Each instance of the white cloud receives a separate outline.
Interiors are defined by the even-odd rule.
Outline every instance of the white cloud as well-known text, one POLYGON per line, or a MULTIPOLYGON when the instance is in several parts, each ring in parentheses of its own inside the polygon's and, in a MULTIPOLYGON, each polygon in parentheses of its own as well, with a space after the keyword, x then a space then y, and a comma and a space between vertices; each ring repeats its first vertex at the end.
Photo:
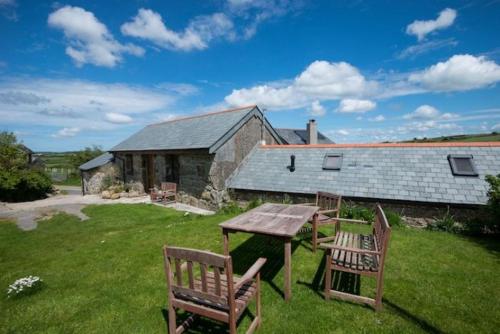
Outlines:
POLYGON ((133 119, 128 115, 117 113, 110 112, 105 114, 105 119, 110 122, 112 123, 119 124, 127 124, 133 122, 133 119))
POLYGON ((55 126, 65 128, 74 128, 76 123, 79 129, 112 129, 128 122, 128 118, 140 114, 139 123, 144 124, 153 121, 155 112, 168 110, 176 101, 175 97, 163 90, 152 88, 122 84, 108 84, 89 81, 73 80, 60 80, 33 78, 26 77, 17 79, 9 78, 0 80, 0 118, 3 124, 46 126, 55 126))
POLYGON ((439 120, 447 120, 454 119, 458 117, 458 115, 453 113, 442 113, 436 108, 432 106, 428 105, 422 105, 417 107, 414 112, 407 114, 402 117, 405 119, 416 119, 439 120))
POLYGON ((420 72, 412 73, 409 77, 409 82, 421 85, 423 88, 434 91, 460 91, 481 88, 495 83, 500 81, 500 66, 493 61, 483 56, 476 57, 476 56, 466 54, 464 55, 455 55, 446 61, 438 63, 420 72))
POLYGON ((364 113, 373 109, 376 108, 376 103, 372 101, 368 100, 348 99, 345 99, 341 100, 338 107, 335 111, 342 113, 364 113))
POLYGON ((373 122, 382 122, 386 119, 385 118, 383 115, 379 115, 373 118, 368 119, 373 122))
POLYGON ((77 66, 81 66, 88 63, 98 66, 113 67, 118 63, 122 61, 122 53, 128 53, 137 56, 141 56, 145 53, 143 49, 132 44, 123 45, 116 41, 105 25, 98 20, 92 12, 87 11, 80 7, 64 6, 51 13, 48 18, 48 25, 54 28, 61 29, 64 33, 69 45, 66 48, 66 54, 71 57, 77 66))
POLYGON ((453 38, 449 38, 447 39, 437 40, 433 40, 420 43, 408 47, 402 51, 397 55, 397 58, 402 59, 410 58, 414 58, 418 56, 434 50, 440 49, 446 47, 453 47, 458 45, 458 42, 453 38))
POLYGON ((77 135, 81 130, 80 128, 76 127, 66 127, 61 129, 51 136, 55 138, 68 137, 73 137, 77 135))
POLYGON ((173 92, 182 96, 188 96, 197 94, 199 92, 199 88, 196 86, 191 84, 183 83, 164 82, 157 85, 155 86, 160 89, 165 89, 166 91, 173 92))
POLYGON ((500 130, 500 123, 499 123, 495 125, 491 128, 491 130, 496 131, 500 130))
POLYGON ((376 88, 376 83, 371 81, 367 81, 357 68, 345 62, 340 62, 336 63, 324 61, 314 61, 301 73, 291 82, 286 81, 284 84, 280 82, 275 82, 243 89, 233 90, 231 94, 225 97, 225 101, 230 105, 237 106, 242 105, 257 104, 266 108, 280 109, 287 108, 297 108, 302 107, 316 100, 337 100, 345 97, 358 96, 369 93, 376 88))
POLYGON ((224 37, 228 39, 234 38, 233 23, 224 13, 215 13, 211 15, 198 16, 191 20, 187 27, 181 32, 176 32, 166 27, 160 14, 148 9, 141 8, 131 22, 124 23, 121 27, 121 32, 125 35, 148 40, 163 48, 184 51, 199 50, 207 48, 209 43, 214 39, 224 37))
POLYGON ((456 10, 450 8, 446 8, 440 12, 438 17, 434 20, 429 20, 425 21, 417 20, 408 25, 406 29, 406 33, 410 35, 416 35, 419 41, 424 39, 426 35, 436 30, 443 29, 447 28, 453 24, 456 18, 457 14, 456 10))
POLYGON ((327 113, 326 112, 325 108, 321 105, 319 101, 316 100, 311 103, 310 111, 309 109, 309 114, 312 116, 323 116, 327 113))

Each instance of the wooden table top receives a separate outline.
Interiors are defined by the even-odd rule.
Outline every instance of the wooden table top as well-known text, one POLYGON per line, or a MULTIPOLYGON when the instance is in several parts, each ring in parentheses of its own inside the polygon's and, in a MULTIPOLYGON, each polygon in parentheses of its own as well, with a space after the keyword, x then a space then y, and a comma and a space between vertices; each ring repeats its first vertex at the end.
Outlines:
POLYGON ((294 237, 302 227, 320 208, 316 206, 294 205, 266 203, 260 206, 240 215, 218 225, 226 230, 235 231, 264 234, 285 237, 294 237))

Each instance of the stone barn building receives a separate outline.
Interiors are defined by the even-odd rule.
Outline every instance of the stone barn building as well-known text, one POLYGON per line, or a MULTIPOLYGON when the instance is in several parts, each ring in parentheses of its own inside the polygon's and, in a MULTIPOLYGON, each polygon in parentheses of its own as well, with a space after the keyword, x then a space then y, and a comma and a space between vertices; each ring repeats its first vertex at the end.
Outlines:
POLYGON ((271 144, 282 144, 282 139, 265 118, 261 110, 256 106, 241 108, 177 119, 147 126, 141 130, 109 150, 118 173, 117 178, 125 183, 134 182, 141 182, 146 192, 165 181, 177 183, 181 201, 203 207, 214 208, 229 200, 224 183, 251 150, 263 142, 271 144))

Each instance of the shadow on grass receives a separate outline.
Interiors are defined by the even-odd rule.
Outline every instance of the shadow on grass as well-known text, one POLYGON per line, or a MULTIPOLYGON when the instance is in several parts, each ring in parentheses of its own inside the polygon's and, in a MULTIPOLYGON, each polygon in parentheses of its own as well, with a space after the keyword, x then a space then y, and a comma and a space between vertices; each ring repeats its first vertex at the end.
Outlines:
MULTIPOLYGON (((277 285, 274 281, 274 279, 284 265, 284 243, 280 240, 269 237, 257 235, 254 235, 230 252, 233 262, 233 272, 238 275, 243 275, 255 262, 260 256, 268 259, 261 271, 261 279, 266 282, 279 294, 281 298, 284 298, 284 293, 283 288, 277 285)), ((292 240, 292 254, 300 244, 300 241, 292 240)))
POLYGON ((493 235, 489 236, 465 236, 464 238, 477 244, 484 248, 495 256, 500 257, 500 235, 493 235))
POLYGON ((445 333, 439 329, 426 321, 426 320, 422 319, 411 313, 407 310, 399 306, 384 298, 383 299, 383 304, 393 311, 395 313, 401 317, 413 323, 419 327, 424 331, 428 333, 434 333, 438 334, 440 333, 445 333))

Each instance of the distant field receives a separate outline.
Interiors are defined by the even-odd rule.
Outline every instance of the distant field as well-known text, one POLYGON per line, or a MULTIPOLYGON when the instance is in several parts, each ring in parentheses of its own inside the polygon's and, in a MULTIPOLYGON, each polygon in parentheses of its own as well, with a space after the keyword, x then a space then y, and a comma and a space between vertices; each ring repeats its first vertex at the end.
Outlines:
POLYGON ((81 184, 81 180, 77 170, 75 170, 70 161, 70 156, 75 152, 41 152, 36 154, 41 158, 44 163, 46 168, 46 172, 50 175, 52 179, 55 184, 68 185, 73 185, 78 186, 81 184))
POLYGON ((415 139, 403 142, 425 143, 426 142, 479 142, 496 141, 500 141, 500 133, 490 133, 488 134, 480 134, 458 135, 446 136, 431 138, 415 139))
POLYGON ((36 154, 42 159, 45 164, 46 167, 51 168, 72 168, 72 166, 70 162, 70 156, 75 152, 41 152, 36 154))

